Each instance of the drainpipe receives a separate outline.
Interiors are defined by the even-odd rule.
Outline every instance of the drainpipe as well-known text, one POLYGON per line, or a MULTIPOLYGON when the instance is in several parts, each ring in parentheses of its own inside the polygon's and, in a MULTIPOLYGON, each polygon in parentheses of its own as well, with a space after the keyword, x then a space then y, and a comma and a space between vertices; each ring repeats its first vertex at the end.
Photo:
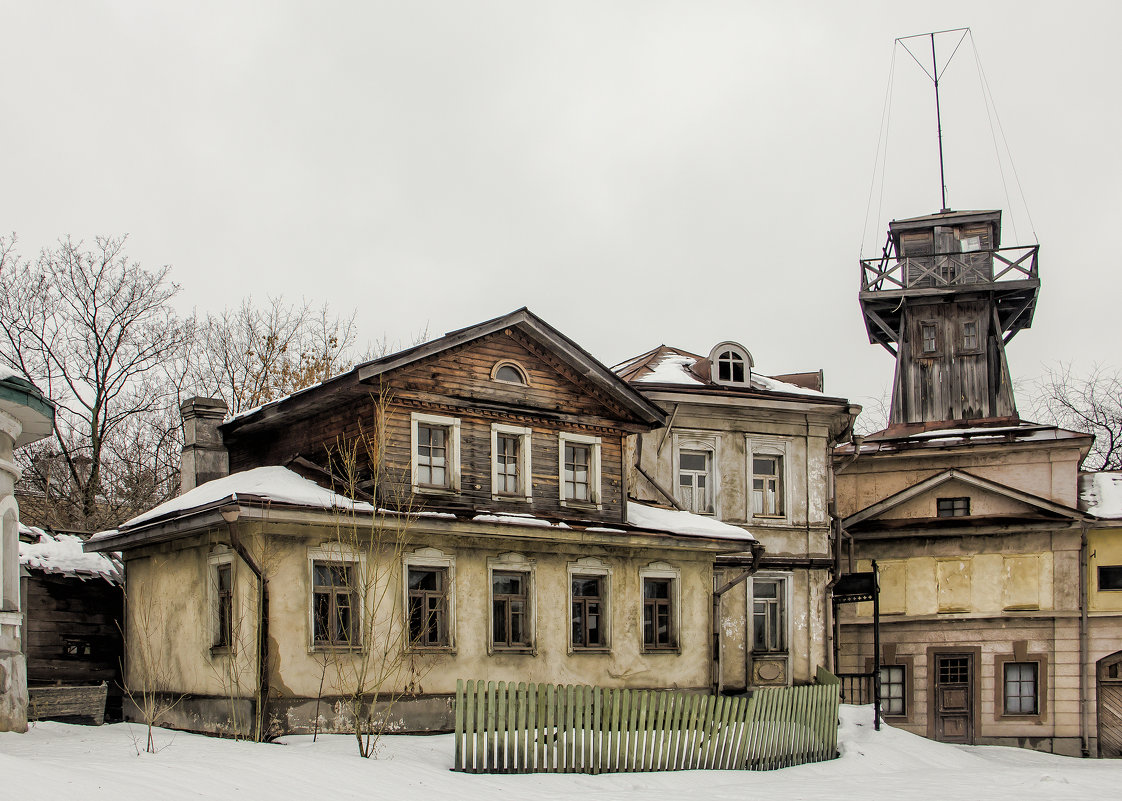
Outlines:
MULTIPOLYGON (((712 601, 712 618, 713 650, 711 684, 714 696, 720 693, 721 676, 720 663, 720 603, 724 594, 745 581, 757 572, 764 552, 764 546, 757 542, 751 548, 751 563, 746 569, 713 592, 712 601)), ((750 624, 752 611, 750 607, 746 610, 746 619, 750 624)), ((747 649, 748 629, 745 633, 747 649)))
POLYGON ((1087 704, 1088 636, 1088 608, 1089 604, 1088 581, 1089 562, 1088 552, 1087 524, 1084 520, 1081 524, 1079 582, 1080 614, 1079 647, 1080 651, 1079 668, 1079 683, 1081 755, 1085 758, 1090 757, 1088 733, 1087 704))
POLYGON ((258 671, 255 695, 255 724, 254 739, 259 742, 264 740, 265 704, 269 694, 268 677, 268 601, 267 582, 262 570, 248 552, 238 537, 234 526, 240 515, 240 507, 235 503, 221 508, 222 517, 227 524, 231 546, 254 575, 257 583, 257 592, 258 619, 256 628, 257 638, 258 671))

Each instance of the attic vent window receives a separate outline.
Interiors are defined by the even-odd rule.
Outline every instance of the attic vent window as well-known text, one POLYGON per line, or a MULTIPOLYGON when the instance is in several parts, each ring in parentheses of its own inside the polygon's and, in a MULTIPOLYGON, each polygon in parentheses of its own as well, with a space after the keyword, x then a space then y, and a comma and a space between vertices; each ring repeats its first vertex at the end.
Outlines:
POLYGON ((524 371, 517 365, 511 362, 501 362, 496 364, 492 372, 492 378, 497 381, 508 383, 524 385, 528 383, 524 371))
POLYGON ((750 385, 751 371, 753 364, 752 358, 748 351, 735 343, 726 342, 718 345, 710 352, 711 374, 712 380, 718 384, 736 386, 750 385))
POLYGON ((937 498, 937 516, 941 518, 950 517, 969 516, 970 512, 970 497, 956 497, 952 498, 937 498))

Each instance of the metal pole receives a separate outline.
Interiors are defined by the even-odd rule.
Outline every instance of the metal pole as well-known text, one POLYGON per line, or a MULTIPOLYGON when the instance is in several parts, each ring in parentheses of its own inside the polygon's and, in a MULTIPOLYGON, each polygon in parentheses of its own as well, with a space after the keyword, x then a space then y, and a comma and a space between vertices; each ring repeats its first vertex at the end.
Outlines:
POLYGON ((939 93, 939 75, 936 56, 934 33, 930 34, 932 51, 933 75, 935 91, 939 156, 941 194, 942 202, 941 210, 944 212, 948 211, 946 197, 943 147, 941 127, 941 115, 939 93))
POLYGON ((874 644, 873 677, 874 699, 874 729, 879 732, 881 720, 881 656, 880 633, 879 584, 879 573, 876 559, 872 560, 871 567, 873 575, 873 628, 874 644))

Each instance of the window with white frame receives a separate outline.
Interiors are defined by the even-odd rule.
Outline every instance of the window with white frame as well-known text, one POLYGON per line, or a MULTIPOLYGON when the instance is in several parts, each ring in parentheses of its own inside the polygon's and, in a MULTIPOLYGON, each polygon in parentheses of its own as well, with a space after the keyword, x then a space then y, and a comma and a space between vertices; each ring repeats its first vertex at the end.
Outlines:
POLYGON ((713 347, 709 355, 711 379, 718 384, 729 386, 750 386, 753 361, 750 353, 742 346, 734 342, 723 342, 713 347))
POLYGON ((491 376, 493 380, 505 383, 517 384, 524 385, 528 384, 525 371, 520 365, 510 361, 503 361, 498 363, 493 367, 491 376))
POLYGON ((717 482, 715 472, 715 456, 716 444, 715 437, 676 433, 674 437, 675 464, 677 499, 686 510, 696 514, 715 514, 715 487, 717 482))
POLYGON ((752 652, 758 654, 787 652, 788 624, 788 578, 784 576, 762 576, 758 574, 752 578, 752 652))
POLYGON ((750 485, 750 515, 755 518, 783 518, 787 515, 786 492, 786 443, 781 442, 754 440, 749 439, 748 450, 750 485))
POLYGON ((568 580, 570 596, 570 650, 575 651, 602 651, 610 649, 610 570, 604 562, 592 557, 585 557, 568 565, 568 580))
POLYGON ((680 646, 679 614, 680 606, 680 572, 666 563, 656 563, 640 571, 642 614, 642 644, 644 652, 677 651, 680 646))
POLYGON ((448 650, 454 646, 455 621, 454 560, 436 548, 422 548, 406 556, 403 561, 405 624, 411 650, 448 650))
POLYGON ((364 557, 342 548, 326 546, 308 551, 311 594, 309 616, 312 649, 358 648, 362 646, 361 635, 363 614, 361 585, 363 573, 364 557))
POLYGON ((515 500, 532 501, 531 460, 531 428, 497 424, 493 424, 491 433, 492 471, 492 495, 495 500, 515 500))
POLYGON ((601 439, 596 437, 563 432, 559 434, 559 472, 560 498, 563 505, 593 505, 599 507, 601 500, 600 486, 601 476, 601 439))
POLYGON ((234 589, 234 565, 232 552, 223 546, 208 556, 209 584, 209 599, 211 626, 211 648, 216 652, 231 648, 236 635, 234 589))
POLYGON ((412 442, 411 465, 412 485, 415 492, 458 492, 460 488, 460 421, 456 418, 415 412, 411 416, 412 442))

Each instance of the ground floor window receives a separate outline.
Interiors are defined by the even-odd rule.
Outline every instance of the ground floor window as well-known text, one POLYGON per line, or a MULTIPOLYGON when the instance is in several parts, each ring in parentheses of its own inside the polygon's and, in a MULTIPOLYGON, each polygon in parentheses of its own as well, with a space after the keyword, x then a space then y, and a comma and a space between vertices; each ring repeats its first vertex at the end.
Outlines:
POLYGON ((313 641, 316 646, 359 646, 357 621, 358 605, 356 598, 354 566, 350 564, 313 561, 313 641))
POLYGON ((497 648, 524 649, 531 646, 529 619, 529 574, 522 572, 493 571, 492 576, 492 645, 497 648))
POLYGON ((448 604, 448 569, 443 567, 428 567, 409 565, 408 569, 408 620, 410 644, 416 647, 445 647, 449 645, 448 604))
POLYGON ((906 716, 906 667, 894 665, 892 666, 882 666, 880 670, 881 694, 881 713, 886 716, 906 716))
POLYGON ((595 575, 581 575, 573 574, 571 582, 572 604, 572 645, 574 649, 589 648, 602 648, 606 643, 603 621, 604 593, 605 576, 595 575))
POLYGON ((676 649, 677 641, 675 627, 673 578, 649 577, 643 579, 643 645, 648 650, 676 649))
POLYGON ((1039 665, 1035 662, 1005 662, 1004 667, 1004 715, 1039 715, 1039 665))
POLYGON ((786 579, 754 577, 752 583, 752 616, 753 630, 752 649, 754 653, 785 653, 787 648, 786 601, 786 579))

